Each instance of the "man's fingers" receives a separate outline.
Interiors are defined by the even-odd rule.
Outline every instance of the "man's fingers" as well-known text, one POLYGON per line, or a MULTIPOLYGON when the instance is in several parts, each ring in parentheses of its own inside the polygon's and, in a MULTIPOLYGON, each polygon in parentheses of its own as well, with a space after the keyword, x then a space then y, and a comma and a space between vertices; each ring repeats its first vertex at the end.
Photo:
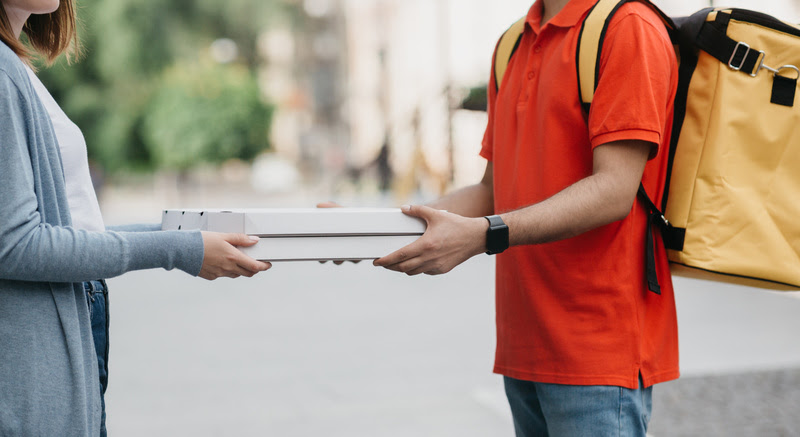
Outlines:
POLYGON ((414 247, 415 242, 388 255, 384 257, 378 259, 373 262, 373 266, 384 267, 388 267, 393 265, 398 264, 407 260, 414 257, 417 252, 414 247))
POLYGON ((434 264, 430 261, 425 261, 427 262, 422 262, 416 265, 416 267, 410 267, 404 271, 407 275, 411 276, 415 276, 421 274, 437 274, 432 272, 438 271, 438 266, 434 264))
MULTIPOLYGON (((402 253, 403 258, 398 260, 397 262, 391 262, 391 260, 385 264, 377 264, 378 260, 373 264, 392 270, 404 273, 417 269, 429 261, 425 258, 423 253, 417 253, 411 256, 406 256, 406 253, 402 253)), ((390 255, 385 258, 388 258, 392 255, 390 255)))
POLYGON ((421 205, 401 205, 401 211, 407 215, 424 219, 429 225, 430 222, 439 211, 429 207, 421 205))
POLYGON ((322 202, 317 204, 316 207, 319 208, 338 208, 342 207, 341 205, 335 202, 331 201, 325 201, 327 202, 322 202))
POLYGON ((399 272, 405 273, 410 276, 414 276, 419 274, 424 273, 429 269, 429 262, 420 258, 415 258, 395 266, 399 272))

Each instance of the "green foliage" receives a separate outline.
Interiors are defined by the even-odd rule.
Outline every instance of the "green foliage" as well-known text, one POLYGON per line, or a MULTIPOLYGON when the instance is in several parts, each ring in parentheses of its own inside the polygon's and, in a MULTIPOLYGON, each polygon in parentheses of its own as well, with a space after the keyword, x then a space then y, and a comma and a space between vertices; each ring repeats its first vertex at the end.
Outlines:
POLYGON ((487 111, 487 87, 484 85, 480 85, 469 89, 467 96, 462 101, 460 107, 463 109, 477 111, 487 111))
POLYGON ((267 140, 272 110, 260 100, 257 83, 248 70, 240 66, 222 66, 209 63, 193 64, 187 63, 177 65, 167 71, 151 98, 143 119, 143 138, 150 155, 158 166, 175 169, 185 169, 199 162, 219 162, 232 158, 251 159, 268 146, 267 140))
POLYGON ((40 68, 39 75, 65 111, 82 129, 87 140, 90 158, 108 170, 126 169, 143 170, 164 166, 185 168, 200 162, 213 162, 232 157, 249 159, 269 145, 267 141, 271 108, 260 100, 253 72, 258 64, 255 47, 258 34, 266 29, 276 17, 282 17, 284 2, 276 0, 79 0, 80 36, 85 55, 79 62, 69 65, 62 59, 50 68, 40 68), (234 64, 212 65, 206 60, 210 44, 218 38, 229 38, 236 41, 240 56, 234 64), (222 89, 216 99, 194 92, 198 87, 222 89), (196 160, 177 157, 194 147, 204 152, 190 155, 196 160), (165 150, 169 142, 176 150, 165 150))

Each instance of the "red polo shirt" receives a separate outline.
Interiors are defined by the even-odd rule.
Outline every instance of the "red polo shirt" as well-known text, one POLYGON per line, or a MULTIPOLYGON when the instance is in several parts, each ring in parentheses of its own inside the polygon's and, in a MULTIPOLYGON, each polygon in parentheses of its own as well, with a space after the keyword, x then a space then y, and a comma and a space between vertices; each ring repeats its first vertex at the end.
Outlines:
MULTIPOLYGON (((674 96, 677 85, 677 62, 667 33, 656 13, 635 1, 622 6, 610 23, 602 53, 598 85, 588 120, 580 104, 576 74, 576 47, 581 24, 595 0, 571 0, 559 14, 541 27, 542 1, 538 0, 530 9, 521 42, 510 63, 499 96, 490 85, 488 125, 480 154, 493 163, 495 212, 503 213, 542 201, 592 173, 593 148, 618 140, 642 140, 654 143, 654 153, 645 170, 642 183, 658 205, 664 189, 674 96)), ((645 253, 646 211, 637 198, 630 214, 624 219, 572 238, 547 244, 513 247, 497 257, 496 282, 497 340, 495 372, 521 380, 574 385, 611 385, 636 389, 640 373, 646 386, 678 377, 678 335, 673 291, 665 249, 657 238, 657 267, 663 295, 648 292, 645 279, 645 253)))

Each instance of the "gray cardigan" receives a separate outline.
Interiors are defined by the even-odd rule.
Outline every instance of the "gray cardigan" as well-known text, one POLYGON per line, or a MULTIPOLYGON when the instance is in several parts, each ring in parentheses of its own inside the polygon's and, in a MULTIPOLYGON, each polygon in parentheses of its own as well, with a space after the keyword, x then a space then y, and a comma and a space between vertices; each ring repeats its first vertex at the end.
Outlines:
POLYGON ((179 269, 193 275, 199 274, 203 258, 203 242, 199 232, 90 232, 72 229, 59 150, 48 114, 38 99, 20 59, 4 44, 0 43, 0 436, 86 436, 99 434, 100 418, 99 380, 85 293, 79 282, 112 277, 134 270, 152 268, 179 269))

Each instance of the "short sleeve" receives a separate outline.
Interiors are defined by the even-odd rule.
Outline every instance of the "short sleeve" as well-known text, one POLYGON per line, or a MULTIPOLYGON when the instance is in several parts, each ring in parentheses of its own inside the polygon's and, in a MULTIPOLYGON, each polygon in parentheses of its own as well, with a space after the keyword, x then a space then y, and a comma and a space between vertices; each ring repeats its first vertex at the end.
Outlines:
POLYGON ((627 140, 643 140, 658 146, 651 155, 653 159, 669 135, 666 131, 671 124, 673 101, 677 84, 677 63, 674 50, 665 27, 655 12, 645 5, 637 3, 629 3, 622 8, 613 19, 608 31, 601 55, 598 84, 590 111, 588 126, 592 148, 614 141, 627 140))

